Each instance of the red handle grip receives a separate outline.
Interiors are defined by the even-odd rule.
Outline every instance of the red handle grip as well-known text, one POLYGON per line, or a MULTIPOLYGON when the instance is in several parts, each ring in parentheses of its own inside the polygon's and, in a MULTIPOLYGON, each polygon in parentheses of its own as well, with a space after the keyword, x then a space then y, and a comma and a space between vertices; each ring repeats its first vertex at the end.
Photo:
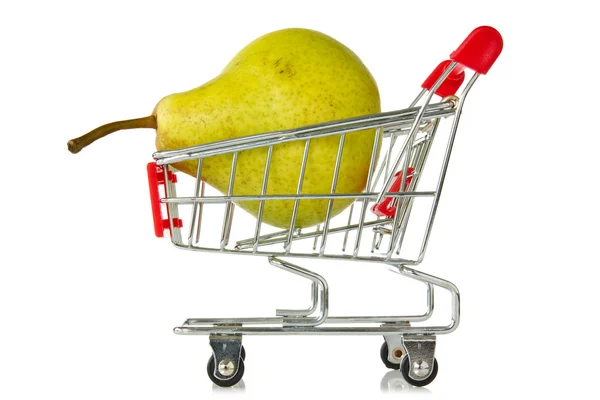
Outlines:
POLYGON ((499 32, 494 28, 487 26, 481 26, 472 31, 459 47, 450 55, 450 60, 442 61, 421 85, 425 89, 430 90, 436 82, 452 62, 456 62, 457 64, 435 93, 442 97, 454 95, 463 83, 465 76, 464 71, 465 67, 470 69, 480 74, 486 74, 489 70, 501 52, 503 47, 503 41, 499 32))
POLYGON ((502 37, 498 31, 492 27, 488 26, 480 26, 472 31, 469 35, 455 51, 451 53, 450 58, 451 60, 459 63, 480 74, 486 74, 499 56, 503 47, 503 41, 502 37))
MULTIPOLYGON (((397 198, 391 197, 386 197, 379 203, 374 204, 371 209, 372 212, 381 217, 393 218, 395 216, 397 207, 397 198)), ((403 178, 403 171, 401 170, 394 175, 394 179, 390 187, 389 192, 399 192, 400 188, 403 178)), ((409 166, 403 191, 407 189, 412 179, 414 172, 414 168, 409 166)))
MULTIPOLYGON (((465 77, 464 68, 462 65, 457 65, 439 87, 435 93, 440 96, 443 97, 454 95, 463 83, 465 77)), ((423 83, 422 88, 430 90, 451 63, 453 62, 449 60, 440 63, 423 83)))

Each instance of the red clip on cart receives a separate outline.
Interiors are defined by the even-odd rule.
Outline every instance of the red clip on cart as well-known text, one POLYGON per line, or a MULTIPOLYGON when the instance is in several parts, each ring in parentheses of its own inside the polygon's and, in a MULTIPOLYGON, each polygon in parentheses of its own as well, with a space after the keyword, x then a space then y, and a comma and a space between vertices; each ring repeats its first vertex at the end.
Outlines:
POLYGON ((382 362, 389 368, 401 369, 406 381, 417 386, 427 385, 436 377, 438 364, 435 358, 436 335, 452 333, 459 324, 460 306, 458 289, 449 281, 422 272, 414 268, 423 261, 437 209, 459 121, 466 97, 478 77, 487 72, 501 52, 503 44, 501 36, 494 28, 483 26, 474 30, 447 60, 440 63, 423 83, 421 92, 406 109, 275 132, 270 132, 182 149, 155 153, 148 169, 155 232, 160 238, 167 229, 176 248, 203 252, 266 257, 272 265, 311 281, 311 305, 306 309, 279 309, 274 316, 258 318, 190 318, 173 330, 180 335, 208 335, 213 352, 207 367, 208 376, 219 386, 232 386, 240 380, 244 372, 245 351, 242 345, 242 335, 328 334, 382 335, 385 339, 381 349, 382 362), (338 171, 345 134, 375 128, 375 142, 366 187, 362 193, 340 194, 335 192, 338 176, 334 173, 331 192, 316 194, 290 193, 268 196, 263 183, 263 192, 250 196, 212 194, 201 177, 203 159, 217 155, 232 154, 230 188, 234 182, 237 156, 241 152, 262 147, 268 149, 263 182, 267 182, 273 149, 282 143, 334 135, 341 139, 334 172, 338 171), (320 275, 290 262, 289 258, 308 259, 312 258, 379 263, 397 274, 425 283, 426 312, 417 315, 379 316, 329 316, 329 293, 327 281, 320 275), (334 217, 328 211, 326 220, 320 226, 299 230, 293 217, 289 229, 277 230, 263 223, 261 210, 266 202, 285 199, 297 202, 310 199, 325 199, 330 206, 338 198, 356 199, 345 212, 334 217), (446 325, 427 324, 433 313, 435 288, 447 290, 451 297, 451 321, 446 325), (175 163, 195 159, 198 163, 198 176, 187 188, 177 181, 175 163), (238 212, 234 218, 235 204, 245 201, 260 201, 258 217, 249 224, 247 214, 238 212), (184 196, 176 193, 188 189, 184 196), (468 71, 471 77, 464 83, 468 71), (434 103, 434 95, 441 99, 434 103), (382 153, 377 157, 378 146, 382 153))

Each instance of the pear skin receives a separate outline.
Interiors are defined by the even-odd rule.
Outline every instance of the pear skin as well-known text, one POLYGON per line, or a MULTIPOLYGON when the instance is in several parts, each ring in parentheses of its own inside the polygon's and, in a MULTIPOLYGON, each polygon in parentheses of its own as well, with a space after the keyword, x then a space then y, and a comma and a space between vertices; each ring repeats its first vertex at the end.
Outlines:
MULTIPOLYGON (((237 54, 218 76, 201 86, 185 92, 172 94, 161 99, 153 113, 155 126, 149 126, 154 121, 144 120, 146 127, 156 127, 156 150, 170 150, 261 133, 289 129, 324 122, 380 112, 380 98, 376 82, 361 60, 348 48, 331 37, 313 30, 294 28, 276 31, 265 35, 250 43, 237 54)), ((365 188, 375 137, 375 129, 346 134, 335 193, 359 193, 365 188)), ((331 192, 333 174, 341 135, 320 138, 311 139, 302 190, 302 194, 326 194, 331 192)), ((306 141, 295 141, 274 146, 266 190, 266 194, 296 194, 306 141)), ((261 193, 268 148, 261 148, 239 152, 232 195, 257 195, 261 193)), ((232 159, 232 154, 207 157, 202 163, 202 179, 222 193, 228 193, 232 159)), ((264 203, 263 222, 281 228, 289 228, 294 205, 294 200, 269 200, 264 203)), ((301 200, 299 204, 295 227, 309 227, 322 223, 326 217, 328 200, 301 200)), ((176 163, 175 168, 195 177, 197 170, 197 160, 176 163)), ((257 216, 259 201, 242 201, 237 206, 257 216)), ((352 203, 352 199, 334 200, 332 216, 336 215, 352 203)), ((73 151, 80 147, 70 141, 69 148, 73 151)))

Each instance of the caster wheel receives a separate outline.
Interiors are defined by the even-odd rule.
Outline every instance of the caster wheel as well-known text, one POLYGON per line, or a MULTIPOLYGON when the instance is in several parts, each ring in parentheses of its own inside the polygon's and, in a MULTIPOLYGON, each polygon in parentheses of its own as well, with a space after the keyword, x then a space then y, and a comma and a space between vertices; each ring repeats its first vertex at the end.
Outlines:
POLYGON ((384 341, 384 342, 381 347, 380 354, 381 359, 385 366, 390 369, 399 370, 400 368, 400 364, 396 364, 389 361, 388 358, 388 346, 387 342, 384 341))
POLYGON ((430 375, 426 379, 422 380, 415 380, 409 377, 409 370, 410 366, 409 363, 408 356, 405 356, 401 363, 401 371, 404 378, 408 383, 414 386, 420 387, 425 386, 429 384, 434 380, 437 375, 438 370, 438 366, 437 359, 434 358, 434 363, 433 368, 430 375))
POLYGON ((221 387, 230 387, 238 383, 242 378, 245 370, 244 365, 244 354, 242 348, 242 357, 239 361, 239 365, 235 375, 232 378, 225 380, 219 378, 214 375, 215 368, 215 364, 214 355, 210 357, 207 366, 207 372, 210 379, 217 385, 221 387))
POLYGON ((245 362, 246 356, 246 352, 244 346, 242 346, 241 351, 241 357, 245 362))

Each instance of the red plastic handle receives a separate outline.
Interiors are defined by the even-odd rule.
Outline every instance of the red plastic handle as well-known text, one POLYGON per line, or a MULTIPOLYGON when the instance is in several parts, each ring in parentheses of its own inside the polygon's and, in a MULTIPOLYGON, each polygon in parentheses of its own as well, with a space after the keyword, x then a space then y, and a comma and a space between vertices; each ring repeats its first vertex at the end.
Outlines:
MULTIPOLYGON (((459 64, 453 69, 449 75, 438 88, 435 93, 440 96, 443 97, 454 95, 463 83, 465 77, 464 66, 459 64)), ((421 86, 425 89, 430 90, 447 68, 452 62, 451 60, 447 60, 440 63, 423 83, 421 86)))
MULTIPOLYGON (((378 216, 391 218, 395 216, 397 207, 397 201, 393 201, 398 198, 391 197, 387 197, 380 202, 382 203, 377 203, 372 206, 371 210, 378 216)), ((402 181, 403 171, 401 170, 394 175, 394 179, 390 187, 389 192, 398 192, 400 188, 402 181)), ((414 168, 410 167, 407 175, 404 190, 408 187, 412 179, 414 171, 414 168)))
MULTIPOLYGON (((162 185, 166 194, 166 185, 164 172, 164 168, 158 165, 154 162, 147 163, 147 171, 153 220, 155 235, 158 237, 164 237, 164 230, 168 229, 170 230, 169 218, 163 220, 159 189, 159 185, 162 185)), ((170 171, 168 171, 168 180, 176 184, 177 180, 176 175, 170 171)), ((178 218, 174 218, 173 223, 174 227, 178 228, 182 227, 182 221, 178 218)))
POLYGON ((480 74, 486 74, 499 56, 503 47, 503 40, 501 35, 495 28, 488 26, 480 26, 472 31, 469 35, 455 51, 451 53, 450 58, 451 60, 461 64, 480 74))
POLYGON ((450 60, 442 61, 421 85, 425 89, 430 90, 452 62, 456 62, 457 64, 440 86, 435 93, 442 97, 454 95, 463 83, 465 76, 464 71, 465 67, 470 69, 480 74, 486 74, 500 54, 503 47, 503 41, 499 32, 494 28, 487 26, 481 26, 472 31, 459 47, 450 55, 450 60))

